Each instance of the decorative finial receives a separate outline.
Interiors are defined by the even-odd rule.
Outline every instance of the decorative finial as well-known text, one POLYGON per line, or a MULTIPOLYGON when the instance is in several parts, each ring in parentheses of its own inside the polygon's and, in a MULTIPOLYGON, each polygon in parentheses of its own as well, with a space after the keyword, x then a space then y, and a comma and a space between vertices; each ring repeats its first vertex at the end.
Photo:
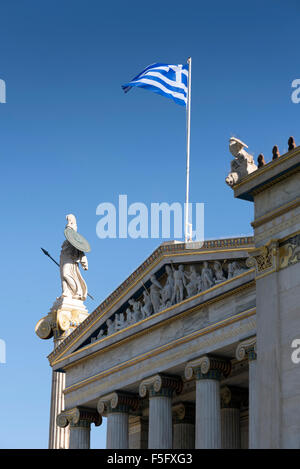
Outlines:
POLYGON ((273 156, 272 160, 273 159, 274 160, 278 158, 279 156, 280 158, 280 155, 279 150, 277 145, 275 145, 272 150, 273 156))
POLYGON ((295 138, 291 136, 288 141, 288 151, 289 151, 293 150, 296 146, 296 144, 294 139, 295 138))
POLYGON ((258 168, 259 168, 263 167, 266 163, 264 157, 264 155, 262 154, 260 154, 257 159, 258 164, 258 168))

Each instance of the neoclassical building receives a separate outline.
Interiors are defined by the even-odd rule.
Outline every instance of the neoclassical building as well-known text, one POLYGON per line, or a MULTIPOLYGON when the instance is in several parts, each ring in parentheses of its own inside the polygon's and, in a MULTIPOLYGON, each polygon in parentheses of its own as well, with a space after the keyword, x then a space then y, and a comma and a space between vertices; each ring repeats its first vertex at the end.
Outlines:
POLYGON ((57 340, 55 348, 48 358, 53 371, 53 387, 50 434, 50 447, 89 448, 91 430, 107 417, 107 448, 193 449, 198 448, 300 448, 300 365, 292 360, 292 342, 300 336, 300 147, 290 146, 289 152, 258 168, 251 166, 251 171, 240 173, 234 163, 227 183, 232 186, 234 196, 254 205, 253 236, 207 241, 200 247, 192 243, 167 242, 158 247, 111 295, 81 322, 70 324, 72 332, 57 340))

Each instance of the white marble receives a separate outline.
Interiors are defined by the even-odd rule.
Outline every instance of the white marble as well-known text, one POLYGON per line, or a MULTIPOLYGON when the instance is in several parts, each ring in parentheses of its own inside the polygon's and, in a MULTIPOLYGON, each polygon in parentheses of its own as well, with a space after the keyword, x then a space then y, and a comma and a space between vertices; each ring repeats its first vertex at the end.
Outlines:
POLYGON ((115 412, 107 413, 107 424, 106 447, 108 449, 125 449, 129 448, 129 437, 128 412, 115 412))
POLYGON ((172 398, 165 396, 154 396, 149 398, 149 430, 148 449, 172 449, 172 398))
MULTIPOLYGON (((87 297, 87 286, 80 272, 78 264, 79 266, 79 262, 84 270, 88 270, 88 262, 85 254, 77 249, 67 240, 62 243, 60 258, 60 269, 62 288, 62 297, 77 299, 84 301, 87 297)), ((70 228, 77 232, 77 225, 75 216, 69 213, 66 217, 68 221, 66 228, 70 228)))
POLYGON ((65 387, 65 373, 57 372, 53 371, 52 375, 51 394, 50 411, 49 440, 49 449, 68 449, 69 445, 69 437, 70 431, 68 426, 64 428, 59 427, 56 423, 56 419, 59 414, 64 410, 64 398, 63 391, 65 387))
POLYGON ((257 387, 257 360, 253 359, 249 361, 249 449, 254 449, 258 448, 258 416, 257 387))
POLYGON ((195 445, 196 449, 216 449, 221 448, 221 412, 220 403, 220 385, 218 380, 212 379, 198 379, 196 382, 196 430, 195 445))
POLYGON ((84 422, 84 421, 74 425, 70 425, 70 442, 69 449, 89 449, 90 447, 90 423, 84 422))
POLYGON ((230 151, 234 158, 231 163, 231 171, 228 175, 226 179, 226 183, 231 187, 238 183, 243 178, 257 170, 257 167, 254 162, 253 157, 243 149, 249 147, 240 140, 236 138, 232 137, 229 141, 229 147, 230 151))

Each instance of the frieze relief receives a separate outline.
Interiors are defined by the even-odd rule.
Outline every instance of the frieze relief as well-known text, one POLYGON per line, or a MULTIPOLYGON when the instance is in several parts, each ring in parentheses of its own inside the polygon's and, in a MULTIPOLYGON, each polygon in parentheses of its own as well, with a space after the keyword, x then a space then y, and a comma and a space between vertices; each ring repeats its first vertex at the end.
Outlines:
POLYGON ((270 240, 266 245, 249 250, 249 256, 245 264, 250 268, 255 266, 256 272, 256 279, 284 268, 291 266, 300 261, 300 235, 299 233, 283 241, 275 240, 270 240))
POLYGON ((280 268, 284 268, 292 265, 300 261, 300 234, 298 234, 280 243, 279 251, 280 253, 280 268))
POLYGON ((150 279, 146 284, 142 283, 143 290, 140 296, 130 298, 122 308, 107 319, 90 339, 91 343, 113 334, 123 329, 179 303, 245 272, 249 269, 246 264, 244 259, 237 260, 223 260, 205 261, 200 263, 186 264, 180 264, 176 265, 172 263, 165 266, 164 272, 159 276, 156 274, 151 275, 150 279))

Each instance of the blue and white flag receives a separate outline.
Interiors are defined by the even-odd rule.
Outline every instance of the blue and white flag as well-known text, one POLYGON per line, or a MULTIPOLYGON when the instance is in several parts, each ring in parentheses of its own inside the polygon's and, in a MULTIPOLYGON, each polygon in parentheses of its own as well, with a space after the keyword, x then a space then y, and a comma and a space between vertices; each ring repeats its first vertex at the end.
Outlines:
POLYGON ((132 87, 136 86, 145 88, 151 90, 164 96, 173 99, 178 104, 186 106, 187 102, 188 86, 188 65, 171 65, 159 63, 155 63, 146 68, 130 82, 121 86, 126 94, 132 87))

